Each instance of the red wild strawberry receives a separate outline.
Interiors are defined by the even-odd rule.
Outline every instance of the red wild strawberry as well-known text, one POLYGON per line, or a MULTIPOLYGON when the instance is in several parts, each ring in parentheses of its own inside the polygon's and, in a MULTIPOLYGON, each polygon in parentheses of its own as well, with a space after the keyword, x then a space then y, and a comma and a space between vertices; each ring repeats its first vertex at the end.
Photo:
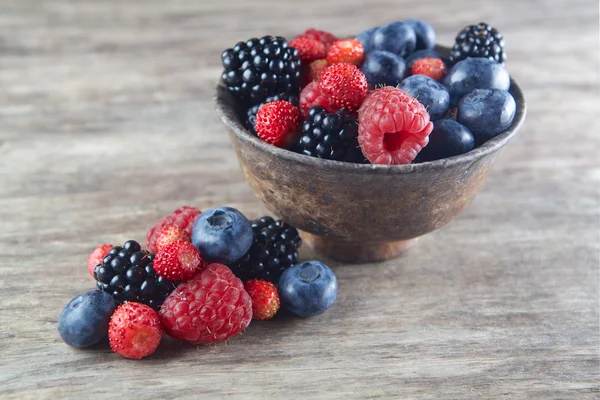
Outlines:
POLYGON ((139 359, 151 355, 159 345, 163 331, 158 313, 148 306, 140 303, 132 302, 128 302, 119 306, 115 311, 110 319, 108 335, 110 347, 116 353, 122 357, 133 359, 139 359))
POLYGON ((252 302, 241 281, 231 271, 228 267, 217 263, 212 263, 192 279, 179 285, 169 296, 162 305, 159 313, 166 332, 172 337, 178 340, 183 340, 193 344, 207 344, 224 341, 233 336, 242 332, 249 324, 252 318, 252 302))
POLYGON ((280 301, 277 289, 273 283, 265 280, 249 280, 243 286, 252 299, 253 319, 258 320, 267 320, 272 318, 277 312, 280 306, 280 301))
POLYGON ((297 49, 299 53, 299 57, 303 64, 306 65, 315 60, 325 58, 327 51, 325 45, 319 41, 302 36, 295 39, 288 45, 297 49))
POLYGON ((97 265, 101 264, 102 260, 109 252, 112 249, 113 245, 107 244, 103 244, 95 249, 88 257, 88 271, 91 276, 94 277, 94 270, 97 265))
POLYGON ((326 59, 329 64, 344 62, 350 63, 359 66, 363 60, 364 52, 364 48, 361 42, 355 39, 347 39, 343 40, 334 41, 327 53, 326 59))
POLYGON ((174 225, 168 225, 162 229, 157 238, 155 244, 156 252, 160 252, 163 247, 175 241, 180 240, 190 242, 191 240, 190 234, 186 231, 174 225))
POLYGON ((325 31, 319 30, 313 28, 309 28, 298 37, 305 37, 311 39, 318 40, 326 46, 327 50, 334 41, 338 40, 337 37, 330 33, 325 31))
POLYGON ((406 92, 394 87, 387 86, 370 92, 367 96, 358 113, 359 133, 358 141, 364 155, 372 164, 409 164, 429 141, 428 137, 434 127, 429 119, 429 115, 424 106, 406 92))
POLYGON ((191 235, 192 229, 196 218, 201 212, 200 210, 194 207, 184 206, 175 211, 171 214, 161 219, 151 228, 147 231, 147 248, 151 253, 156 253, 155 243, 158 236, 165 226, 174 225, 184 230, 191 235))
POLYGON ((427 76, 435 80, 440 81, 443 79, 445 73, 446 67, 444 63, 441 59, 435 58, 423 58, 417 60, 413 63, 412 70, 411 69, 412 75, 418 75, 418 74, 427 76))
POLYGON ((316 60, 309 64, 308 69, 308 82, 310 82, 317 81, 321 75, 321 74, 323 70, 328 64, 327 60, 323 59, 319 59, 321 60, 316 60))
POLYGON ((321 93, 327 97, 334 106, 335 109, 346 109, 351 112, 356 112, 360 107, 367 93, 367 81, 364 74, 353 64, 345 63, 337 63, 326 67, 318 81, 318 87, 321 93))
POLYGON ((191 242, 178 240, 164 246, 156 255, 154 262, 154 268, 157 274, 170 281, 184 281, 189 279, 195 275, 202 268, 203 261, 200 254, 191 242))
POLYGON ((301 114, 303 118, 306 118, 311 107, 316 106, 321 106, 325 108, 328 112, 334 112, 336 107, 330 102, 329 98, 322 94, 318 86, 318 82, 311 82, 304 88, 300 94, 300 99, 299 101, 301 114))
POLYGON ((300 119, 299 109, 291 103, 287 101, 280 100, 263 105, 259 110, 256 118, 255 129, 259 137, 264 141, 278 147, 284 148, 293 143, 297 135, 300 119))

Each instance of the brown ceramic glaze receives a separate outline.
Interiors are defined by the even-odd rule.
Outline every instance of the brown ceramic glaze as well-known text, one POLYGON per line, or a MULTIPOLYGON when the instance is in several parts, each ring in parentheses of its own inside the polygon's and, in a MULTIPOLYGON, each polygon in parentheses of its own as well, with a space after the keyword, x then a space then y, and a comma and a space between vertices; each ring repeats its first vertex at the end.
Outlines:
POLYGON ((216 111, 227 128, 241 167, 253 191, 274 214, 303 231, 305 242, 327 257, 347 262, 356 263, 386 260, 397 256, 415 242, 416 238, 444 226, 460 213, 474 198, 499 152, 515 134, 523 122, 526 111, 524 98, 518 85, 512 80, 510 91, 517 103, 517 112, 512 127, 476 149, 462 155, 426 163, 394 166, 356 164, 326 160, 302 155, 269 145, 246 131, 232 97, 223 85, 218 85, 215 99, 216 111))

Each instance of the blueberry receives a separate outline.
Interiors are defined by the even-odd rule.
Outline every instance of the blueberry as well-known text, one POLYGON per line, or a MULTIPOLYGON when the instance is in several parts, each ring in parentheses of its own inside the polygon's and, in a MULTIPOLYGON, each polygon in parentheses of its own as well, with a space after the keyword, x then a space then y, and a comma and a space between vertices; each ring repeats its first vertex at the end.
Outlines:
POLYGON ((416 35, 416 50, 428 49, 432 49, 435 45, 436 35, 433 26, 425 21, 418 19, 408 19, 402 22, 412 27, 416 35))
POLYGON ((282 305, 291 312, 301 317, 307 317, 319 315, 325 312, 334 302, 336 298, 338 287, 337 280, 333 272, 330 268, 318 261, 307 261, 293 266, 285 270, 280 279, 279 284, 279 292, 282 305))
POLYGON ((422 105, 426 107, 432 121, 442 118, 448 110, 450 102, 450 97, 448 92, 444 86, 435 80, 424 75, 413 75, 403 80, 398 87, 415 97, 422 105))
POLYGON ((468 152, 473 149, 475 144, 473 135, 470 130, 463 125, 451 119, 443 119, 434 122, 432 131, 429 137, 429 143, 423 148, 419 154, 420 161, 430 161, 450 157, 468 152))
POLYGON ((107 335, 110 318, 116 307, 115 301, 110 294, 100 290, 92 290, 83 293, 72 299, 64 308, 59 316, 58 325, 58 329, 61 339, 70 346, 81 348, 92 346, 101 340, 107 335))
POLYGON ((366 30, 362 32, 356 36, 356 40, 360 41, 362 43, 364 50, 365 53, 368 53, 371 49, 370 50, 371 44, 371 39, 373 35, 373 33, 380 27, 373 27, 371 28, 366 30))
POLYGON ((197 218, 193 226, 192 237, 192 242, 200 253, 203 259, 209 262, 217 262, 225 264, 230 264, 236 261, 246 254, 252 244, 253 238, 253 233, 251 225, 247 218, 235 208, 227 207, 207 209, 197 218))
POLYGON ((381 85, 388 86, 396 86, 403 79, 405 72, 405 63, 402 58, 390 52, 377 50, 372 52, 367 55, 361 67, 361 70, 365 76, 369 84, 375 86, 381 85))
POLYGON ((508 129, 512 123, 514 119, 516 111, 516 104, 514 99, 510 93, 504 90, 494 89, 475 89, 462 98, 458 106, 457 120, 471 130, 477 143, 481 144, 500 133, 508 129))
POLYGON ((405 61, 408 69, 411 69, 415 61, 419 59, 426 58, 430 58, 443 59, 441 55, 437 51, 433 49, 424 49, 422 50, 418 50, 412 53, 406 57, 405 61))
POLYGON ((443 81, 450 94, 452 105, 457 105, 461 98, 474 89, 495 89, 508 90, 510 86, 510 75, 500 63, 486 58, 467 58, 455 64, 448 72, 443 81))
POLYGON ((378 28, 373 34, 370 45, 372 50, 383 50, 391 52, 400 56, 404 57, 411 53, 415 50, 416 42, 416 36, 415 32, 411 26, 402 22, 394 22, 378 28))

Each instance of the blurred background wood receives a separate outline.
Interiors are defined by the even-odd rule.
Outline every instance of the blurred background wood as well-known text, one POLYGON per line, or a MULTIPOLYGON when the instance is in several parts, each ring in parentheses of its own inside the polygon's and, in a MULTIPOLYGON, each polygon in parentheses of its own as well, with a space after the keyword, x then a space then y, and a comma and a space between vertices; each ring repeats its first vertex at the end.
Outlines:
MULTIPOLYGON (((0 398, 98 398, 102 397, 215 398, 487 398, 599 398, 599 148, 598 3, 590 1, 369 1, 221 1, 0 1, 0 398), (508 70, 522 86, 530 107, 525 127, 500 156, 479 196, 463 215, 441 230, 426 236, 403 258, 379 264, 354 266, 332 263, 341 285, 337 304, 323 316, 305 320, 285 317, 273 322, 253 323, 245 333, 225 344, 195 348, 166 339, 155 355, 138 363, 121 359, 102 346, 89 350, 74 350, 61 343, 56 331, 57 314, 72 296, 95 286, 86 269, 87 254, 98 244, 145 238, 145 230, 163 215, 185 203, 205 208, 225 204, 240 208, 252 218, 266 213, 243 179, 221 123, 212 109, 213 87, 220 73, 220 51, 240 40, 271 33, 292 37, 311 25, 347 36, 375 25, 410 17, 425 18, 436 27, 440 43, 449 44, 464 25, 485 20, 500 29, 508 40, 508 70)), ((315 257, 306 247, 300 256, 305 259, 315 257)))

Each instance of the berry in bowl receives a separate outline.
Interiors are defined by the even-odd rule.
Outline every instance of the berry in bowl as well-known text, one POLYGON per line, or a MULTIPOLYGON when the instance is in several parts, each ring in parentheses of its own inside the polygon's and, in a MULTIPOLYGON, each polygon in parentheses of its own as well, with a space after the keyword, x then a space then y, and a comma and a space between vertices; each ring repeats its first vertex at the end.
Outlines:
POLYGON ((397 256, 423 235, 442 227, 463 211, 474 198, 501 149, 516 133, 524 120, 526 109, 523 94, 504 66, 506 58, 505 43, 499 31, 484 23, 467 27, 459 33, 452 48, 435 45, 435 30, 425 21, 410 19, 369 29, 352 38, 339 39, 327 32, 310 29, 289 42, 279 36, 268 36, 239 43, 222 53, 223 75, 216 89, 215 103, 217 112, 226 126, 241 167, 250 186, 266 207, 285 221, 301 230, 304 241, 329 258, 356 263, 386 260, 397 256))

